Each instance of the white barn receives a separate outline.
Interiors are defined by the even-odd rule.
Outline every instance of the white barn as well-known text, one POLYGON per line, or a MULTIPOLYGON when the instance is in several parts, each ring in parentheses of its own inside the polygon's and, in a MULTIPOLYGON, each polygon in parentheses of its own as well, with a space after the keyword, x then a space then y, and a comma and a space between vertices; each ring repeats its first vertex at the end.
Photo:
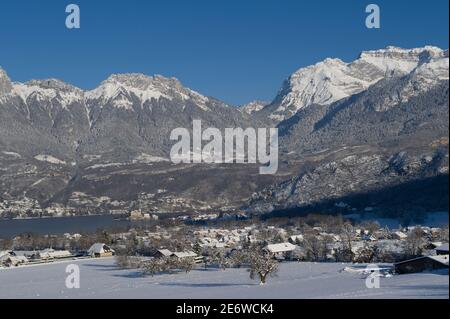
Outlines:
POLYGON ((92 257, 104 257, 113 256, 115 253, 116 252, 107 245, 103 243, 95 243, 90 247, 88 251, 88 255, 92 257))

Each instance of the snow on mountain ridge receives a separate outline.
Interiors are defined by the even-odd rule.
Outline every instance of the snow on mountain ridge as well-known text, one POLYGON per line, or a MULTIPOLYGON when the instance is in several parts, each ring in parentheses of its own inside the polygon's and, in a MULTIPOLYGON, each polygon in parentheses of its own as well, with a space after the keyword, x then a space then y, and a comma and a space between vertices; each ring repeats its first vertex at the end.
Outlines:
POLYGON ((13 92, 22 99, 25 104, 27 104, 29 98, 35 98, 39 101, 49 101, 51 102, 55 99, 59 101, 60 105, 64 108, 66 108, 73 103, 77 102, 82 103, 84 94, 84 92, 80 89, 57 79, 48 79, 44 80, 32 80, 25 83, 13 82, 13 92))
POLYGON ((132 110, 133 102, 133 96, 140 100, 141 106, 153 99, 158 100, 162 98, 173 100, 190 101, 205 111, 210 111, 208 106, 210 99, 191 89, 184 87, 178 79, 174 78, 167 78, 160 75, 150 76, 138 73, 120 74, 113 74, 105 80, 95 89, 86 91, 56 79, 32 80, 24 83, 16 82, 11 82, 4 70, 0 68, 0 96, 3 100, 12 97, 18 97, 27 105, 30 98, 35 99, 39 102, 47 101, 49 105, 53 105, 53 101, 58 101, 63 108, 66 108, 73 103, 78 102, 86 106, 94 102, 102 107, 108 103, 116 107, 132 110))
POLYGON ((314 104, 327 105, 347 97, 361 92, 382 79, 388 77, 404 76, 415 72, 425 78, 430 82, 443 79, 448 79, 448 52, 436 47, 428 46, 422 48, 406 49, 390 46, 385 49, 362 52, 357 60, 347 63, 335 58, 329 58, 310 66, 299 69, 286 80, 272 104, 275 109, 270 116, 273 120, 280 121, 290 117, 299 110, 314 104))
POLYGON ((251 114, 255 112, 259 111, 269 104, 269 103, 261 101, 253 101, 249 103, 241 106, 240 109, 242 111, 248 114, 251 114))
POLYGON ((131 109, 132 104, 129 98, 131 93, 141 100, 141 106, 148 101, 153 99, 158 100, 161 98, 165 98, 169 100, 180 99, 184 101, 188 100, 192 100, 200 107, 204 110, 210 110, 207 106, 208 98, 190 89, 184 87, 178 79, 174 78, 167 78, 160 75, 150 76, 138 73, 131 73, 127 74, 116 74, 112 75, 106 80, 101 83, 96 89, 86 92, 87 99, 96 100, 100 99, 105 102, 112 101, 113 105, 127 109, 131 109))
POLYGON ((404 49, 392 46, 389 46, 385 49, 367 51, 363 51, 358 59, 363 60, 376 66, 386 73, 385 74, 389 76, 391 72, 399 72, 405 74, 412 72, 419 64, 428 62, 432 57, 443 57, 442 55, 444 51, 442 49, 432 46, 426 46, 422 48, 404 49))

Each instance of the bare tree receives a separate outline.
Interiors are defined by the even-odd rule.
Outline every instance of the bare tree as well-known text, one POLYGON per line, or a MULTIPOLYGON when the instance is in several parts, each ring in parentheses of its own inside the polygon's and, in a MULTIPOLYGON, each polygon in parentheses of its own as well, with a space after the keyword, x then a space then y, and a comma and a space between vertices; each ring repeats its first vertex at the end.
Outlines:
POLYGON ((142 267, 142 259, 139 257, 133 256, 129 256, 125 254, 120 254, 115 256, 115 262, 117 267, 121 269, 137 269, 142 267))
POLYGON ((210 258, 209 262, 214 265, 224 270, 228 267, 230 266, 230 262, 229 258, 227 258, 224 252, 224 251, 219 249, 219 250, 214 251, 210 258))
POLYGON ((306 251, 307 259, 314 261, 320 261, 326 259, 328 251, 328 245, 331 241, 330 236, 325 236, 317 235, 313 232, 310 231, 304 235, 303 240, 300 244, 306 251))
POLYGON ((404 249, 405 253, 409 256, 417 256, 421 254, 422 253, 422 249, 425 242, 423 236, 423 232, 422 228, 418 227, 415 227, 414 229, 409 232, 407 237, 405 241, 405 245, 404 249))
POLYGON ((116 266, 120 269, 128 269, 129 265, 128 255, 116 255, 115 258, 115 262, 116 266))
POLYGON ((177 268, 184 271, 186 273, 188 273, 194 269, 196 265, 194 258, 190 257, 186 257, 186 258, 179 259, 177 264, 177 268))
POLYGON ((380 224, 376 221, 367 221, 363 223, 362 226, 365 230, 369 231, 370 234, 372 234, 379 230, 380 228, 380 224))
POLYGON ((356 262, 361 263, 372 263, 378 255, 378 248, 376 245, 372 245, 372 246, 365 242, 363 248, 359 250, 354 258, 356 262))
POLYGON ((232 252, 230 259, 230 263, 231 263, 233 267, 240 268, 247 263, 247 259, 248 259, 245 252, 237 250, 236 250, 232 252))
POLYGON ((449 240, 449 225, 442 227, 439 232, 438 237, 439 240, 444 242, 448 242, 449 240))
POLYGON ((260 282, 260 285, 265 285, 266 281, 268 275, 273 276, 275 275, 278 269, 278 262, 272 258, 272 256, 264 251, 265 250, 255 248, 248 251, 247 258, 249 265, 250 278, 252 279, 259 278, 260 282))
POLYGON ((153 277, 155 274, 167 271, 168 269, 168 262, 167 258, 162 258, 156 259, 158 258, 153 258, 149 260, 148 260, 143 263, 142 267, 144 274, 147 274, 153 277))
POLYGON ((341 230, 340 229, 340 234, 344 247, 344 249, 352 251, 352 242, 354 238, 354 229, 353 225, 348 222, 347 222, 343 224, 341 230))

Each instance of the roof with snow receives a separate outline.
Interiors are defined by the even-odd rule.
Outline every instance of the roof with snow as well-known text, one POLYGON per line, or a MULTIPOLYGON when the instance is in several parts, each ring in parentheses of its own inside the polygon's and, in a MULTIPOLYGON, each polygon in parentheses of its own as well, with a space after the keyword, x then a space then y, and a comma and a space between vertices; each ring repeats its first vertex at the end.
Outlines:
POLYGON ((160 250, 156 250, 162 255, 168 257, 172 255, 172 252, 170 250, 166 249, 158 249, 160 250))
POLYGON ((286 252, 295 250, 296 247, 297 246, 292 244, 287 242, 288 243, 270 244, 265 247, 266 251, 267 250, 272 253, 286 252))
POLYGON ((91 254, 97 253, 98 254, 107 252, 112 251, 113 251, 110 247, 103 243, 95 243, 89 248, 88 253, 91 254))
POLYGON ((449 255, 439 255, 435 256, 421 256, 416 258, 410 259, 395 263, 394 265, 399 265, 404 263, 408 263, 412 261, 424 259, 431 259, 436 261, 444 265, 449 266, 449 255))
POLYGON ((449 266, 449 255, 439 255, 435 256, 430 256, 428 257, 434 260, 447 266, 449 266))
POLYGON ((176 257, 179 258, 195 257, 198 255, 194 252, 190 251, 187 251, 183 252, 175 252, 171 255, 176 257))
POLYGON ((448 253, 449 249, 449 245, 447 242, 446 244, 442 244, 441 246, 435 248, 436 251, 447 251, 448 253))

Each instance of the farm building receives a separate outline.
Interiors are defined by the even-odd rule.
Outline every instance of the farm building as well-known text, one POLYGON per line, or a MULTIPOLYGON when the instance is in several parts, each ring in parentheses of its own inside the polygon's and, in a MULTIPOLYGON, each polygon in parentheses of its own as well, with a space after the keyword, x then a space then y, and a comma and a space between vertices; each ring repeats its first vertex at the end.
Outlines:
POLYGON ((449 265, 448 255, 439 255, 437 256, 424 256, 404 261, 400 262, 394 264, 395 271, 400 274, 413 273, 417 273, 425 271, 435 270, 442 269, 448 269, 449 265))
POLYGON ((169 257, 173 254, 172 253, 170 250, 166 249, 159 249, 159 251, 158 249, 154 255, 155 258, 158 258, 169 257))
POLYGON ((44 260, 53 259, 58 259, 69 258, 73 256, 69 251, 65 250, 60 250, 48 249, 46 249, 39 252, 40 259, 46 259, 44 260))
POLYGON ((115 252, 110 247, 103 243, 95 243, 90 247, 88 251, 88 255, 92 257, 106 257, 113 256, 115 252))
POLYGON ((182 252, 173 252, 171 256, 179 259, 188 258, 193 258, 197 257, 197 254, 195 252, 189 251, 186 251, 182 252))
POLYGON ((182 252, 176 252, 172 253, 171 257, 174 258, 180 259, 189 258, 193 258, 196 263, 200 263, 203 261, 203 257, 202 256, 198 256, 195 252, 191 251, 186 251, 182 252))
POLYGON ((40 259, 40 255, 39 251, 30 251, 14 250, 14 255, 16 256, 20 256, 25 257, 29 260, 35 260, 40 259))

